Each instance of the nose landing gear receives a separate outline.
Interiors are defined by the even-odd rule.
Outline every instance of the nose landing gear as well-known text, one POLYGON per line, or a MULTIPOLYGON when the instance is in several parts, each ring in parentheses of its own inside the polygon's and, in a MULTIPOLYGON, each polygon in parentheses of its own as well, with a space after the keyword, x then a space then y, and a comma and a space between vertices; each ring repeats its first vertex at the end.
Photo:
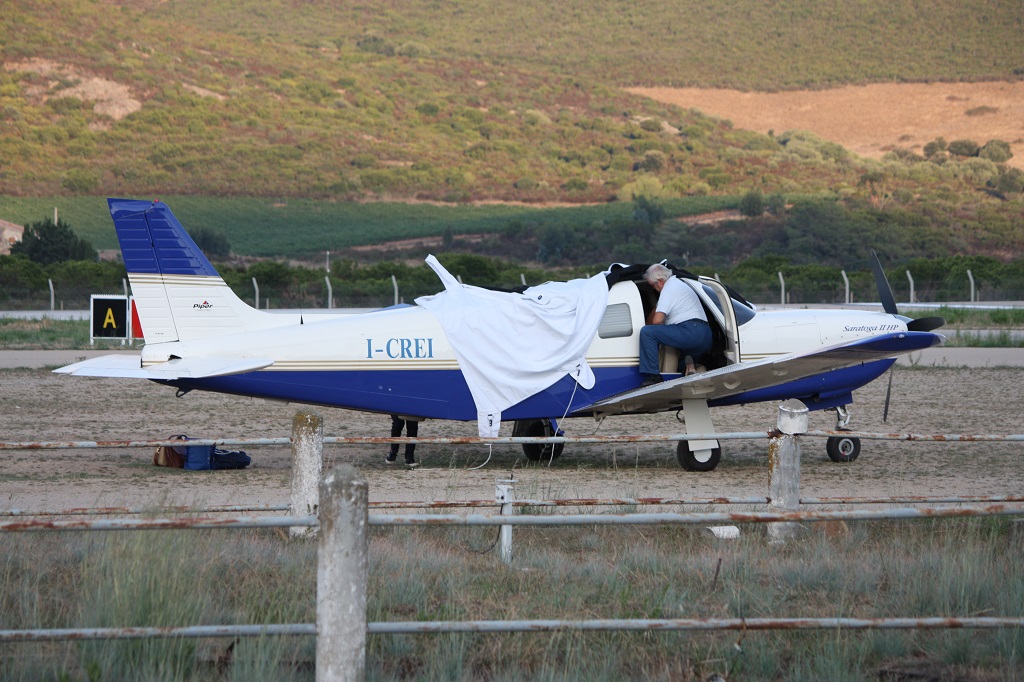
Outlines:
MULTIPOLYGON (((860 453, 861 447, 860 439, 852 436, 832 436, 827 439, 826 446, 826 452, 831 460, 838 463, 847 463, 856 460, 860 453)), ((846 406, 839 406, 835 408, 837 416, 836 430, 846 430, 851 418, 849 411, 846 406)))

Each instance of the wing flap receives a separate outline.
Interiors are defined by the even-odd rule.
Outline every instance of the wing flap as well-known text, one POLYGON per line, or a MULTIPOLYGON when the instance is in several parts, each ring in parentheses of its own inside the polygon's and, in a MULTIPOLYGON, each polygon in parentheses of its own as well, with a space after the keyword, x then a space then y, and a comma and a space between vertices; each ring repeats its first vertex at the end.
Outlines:
POLYGON ((732 396, 749 391, 771 387, 808 377, 876 360, 893 357, 941 344, 946 337, 928 332, 898 332, 843 343, 804 353, 795 353, 753 362, 735 364, 707 372, 628 391, 597 402, 577 411, 584 412, 610 413, 662 411, 680 405, 683 400, 698 399, 708 401, 732 396))
POLYGON ((273 364, 273 359, 262 358, 201 357, 193 358, 179 358, 143 368, 140 355, 109 355, 94 358, 56 369, 55 373, 83 376, 151 379, 155 380, 196 379, 236 374, 263 369, 273 364))

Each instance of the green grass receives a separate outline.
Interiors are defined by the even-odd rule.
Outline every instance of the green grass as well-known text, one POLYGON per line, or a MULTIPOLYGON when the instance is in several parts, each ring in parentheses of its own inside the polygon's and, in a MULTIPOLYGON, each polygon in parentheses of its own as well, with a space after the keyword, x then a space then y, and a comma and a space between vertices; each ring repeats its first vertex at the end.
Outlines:
MULTIPOLYGON (((396 240, 440 235, 450 228, 454 234, 501 232, 511 224, 516 223, 535 227, 584 225, 629 219, 633 207, 631 202, 564 207, 542 208, 518 205, 437 205, 422 203, 359 203, 295 199, 279 200, 239 197, 173 196, 162 198, 186 229, 204 228, 224 233, 236 254, 269 257, 296 258, 322 256, 323 251, 396 240)), ((78 235, 87 239, 98 249, 118 249, 117 241, 105 199, 98 197, 55 197, 33 198, 0 196, 0 213, 6 220, 21 224, 52 218, 55 205, 61 219, 71 224, 78 235)), ((680 198, 665 202, 666 216, 670 218, 697 214, 734 207, 739 199, 726 196, 680 198)))
MULTIPOLYGON (((492 553, 478 553, 493 540, 494 529, 374 529, 370 539, 369 621, 504 619, 676 618, 1024 616, 1024 573, 1008 519, 857 523, 847 536, 829 539, 814 532, 783 547, 767 547, 762 531, 747 525, 739 542, 717 543, 691 529, 541 528, 516 530, 514 567, 503 566, 492 553)), ((869 679, 892 661, 940 667, 946 674, 968 670, 1010 680, 1024 675, 1024 635, 1018 629, 950 631, 817 631, 485 634, 370 636, 367 653, 367 679, 706 679, 713 673, 742 680, 869 679)), ((8 550, 0 560, 0 620, 11 629, 249 623, 309 623, 315 620, 315 544, 287 540, 271 531, 146 532, 19 534, 4 540, 8 550)), ((6 680, 66 679, 313 680, 315 641, 309 637, 241 639, 226 656, 230 639, 0 644, 0 675, 6 680)))

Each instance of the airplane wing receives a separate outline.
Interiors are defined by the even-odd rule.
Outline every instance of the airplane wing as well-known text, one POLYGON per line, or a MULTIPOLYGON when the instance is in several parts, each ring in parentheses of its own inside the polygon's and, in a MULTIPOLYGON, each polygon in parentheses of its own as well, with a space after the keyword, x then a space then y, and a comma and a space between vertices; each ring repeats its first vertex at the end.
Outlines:
POLYGON ((55 373, 84 376, 151 379, 155 380, 194 379, 228 375, 263 369, 273 364, 273 359, 257 358, 204 357, 182 359, 174 359, 144 368, 141 365, 141 355, 108 355, 87 360, 56 369, 55 373))
POLYGON ((596 402, 577 411, 611 414, 630 412, 652 412, 670 409, 680 406, 683 400, 715 400, 754 390, 770 387, 827 372, 916 351, 943 343, 945 337, 931 332, 898 332, 843 343, 803 353, 794 353, 747 363, 743 362, 714 370, 628 391, 596 402))

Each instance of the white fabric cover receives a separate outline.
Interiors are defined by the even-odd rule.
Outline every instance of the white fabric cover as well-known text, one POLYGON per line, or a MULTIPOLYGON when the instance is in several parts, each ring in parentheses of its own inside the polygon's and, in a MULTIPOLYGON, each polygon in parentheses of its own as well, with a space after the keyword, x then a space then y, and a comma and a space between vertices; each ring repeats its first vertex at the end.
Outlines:
POLYGON ((434 314, 445 332, 472 394, 478 413, 478 429, 481 437, 497 437, 502 411, 549 387, 569 373, 585 390, 594 387, 595 377, 584 357, 593 340, 607 305, 608 287, 604 275, 564 282, 551 282, 529 288, 523 294, 499 292, 462 284, 431 255, 425 260, 442 281, 445 290, 435 295, 417 298, 415 303, 434 314))

